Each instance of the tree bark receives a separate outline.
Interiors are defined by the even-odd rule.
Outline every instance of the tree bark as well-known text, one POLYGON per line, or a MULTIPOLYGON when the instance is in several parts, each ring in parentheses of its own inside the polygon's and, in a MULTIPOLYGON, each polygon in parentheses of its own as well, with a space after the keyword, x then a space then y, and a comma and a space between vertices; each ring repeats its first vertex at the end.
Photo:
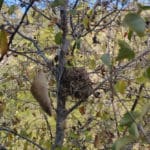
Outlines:
POLYGON ((62 77, 63 75, 65 63, 65 55, 68 50, 68 42, 66 38, 68 32, 67 21, 67 12, 68 0, 65 0, 65 2, 63 6, 61 6, 60 11, 60 15, 61 19, 60 24, 61 22, 60 27, 63 33, 62 34, 62 42, 59 55, 58 56, 58 60, 59 64, 58 65, 56 74, 57 86, 57 109, 56 113, 57 117, 56 122, 56 133, 55 142, 52 149, 61 148, 63 145, 65 132, 65 128, 67 113, 65 99, 62 95, 61 90, 62 92, 61 87, 62 77))

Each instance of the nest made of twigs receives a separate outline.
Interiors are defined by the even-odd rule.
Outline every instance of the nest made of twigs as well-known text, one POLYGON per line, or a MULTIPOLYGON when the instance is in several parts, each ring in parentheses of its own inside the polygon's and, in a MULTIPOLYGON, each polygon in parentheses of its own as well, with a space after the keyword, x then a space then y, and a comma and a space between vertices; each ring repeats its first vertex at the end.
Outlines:
POLYGON ((63 73, 61 85, 61 92, 63 96, 64 97, 71 96, 75 98, 85 100, 91 95, 93 90, 92 83, 89 77, 88 73, 85 68, 81 67, 74 67, 72 68, 65 68, 63 73))

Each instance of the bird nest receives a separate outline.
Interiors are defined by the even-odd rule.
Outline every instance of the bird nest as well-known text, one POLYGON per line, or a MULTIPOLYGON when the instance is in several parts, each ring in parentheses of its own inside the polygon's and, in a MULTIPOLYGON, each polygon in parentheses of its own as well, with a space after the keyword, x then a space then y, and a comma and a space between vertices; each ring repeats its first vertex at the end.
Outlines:
POLYGON ((63 97, 71 96, 75 98, 85 100, 91 95, 93 90, 92 83, 89 77, 88 72, 84 69, 86 68, 78 67, 74 67, 72 68, 65 68, 62 78, 61 83, 61 92, 63 97))

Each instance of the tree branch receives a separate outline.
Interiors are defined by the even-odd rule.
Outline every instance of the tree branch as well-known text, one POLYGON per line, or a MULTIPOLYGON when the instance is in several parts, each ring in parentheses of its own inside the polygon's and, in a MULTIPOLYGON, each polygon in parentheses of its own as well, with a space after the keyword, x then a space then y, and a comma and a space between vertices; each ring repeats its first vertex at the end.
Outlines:
POLYGON ((12 34, 9 41, 8 45, 9 47, 12 42, 14 37, 18 31, 22 24, 29 10, 32 6, 35 1, 36 0, 31 0, 31 2, 26 9, 19 23, 15 29, 14 33, 12 34))
POLYGON ((133 104, 131 108, 131 111, 134 111, 137 105, 140 98, 141 93, 144 87, 144 84, 141 84, 139 88, 138 94, 137 94, 133 104))
POLYGON ((10 128, 2 127, 1 125, 0 130, 0 131, 4 131, 10 133, 23 139, 35 146, 39 149, 42 150, 46 150, 38 144, 33 141, 27 137, 23 136, 24 135, 19 134, 13 130, 9 129, 10 128))
POLYGON ((43 116, 44 114, 44 118, 46 122, 49 133, 51 141, 51 145, 52 145, 52 141, 53 137, 50 124, 49 125, 48 119, 46 114, 44 112, 43 116))
POLYGON ((64 139, 65 126, 66 118, 66 105, 65 98, 61 95, 64 94, 60 92, 62 92, 61 87, 62 78, 64 70, 65 62, 65 55, 68 50, 68 42, 66 38, 66 37, 68 33, 67 16, 67 12, 68 0, 65 0, 63 5, 60 8, 60 15, 61 21, 60 19, 61 26, 62 32, 63 30, 62 39, 62 43, 60 51, 58 57, 58 65, 56 74, 57 88, 57 110, 56 129, 56 134, 55 143, 52 148, 52 150, 56 149, 57 147, 60 148, 62 147, 64 139))
POLYGON ((80 104, 84 102, 84 100, 79 100, 76 104, 75 102, 75 106, 74 104, 66 113, 66 117, 67 116, 75 109, 79 106, 82 105, 80 104))

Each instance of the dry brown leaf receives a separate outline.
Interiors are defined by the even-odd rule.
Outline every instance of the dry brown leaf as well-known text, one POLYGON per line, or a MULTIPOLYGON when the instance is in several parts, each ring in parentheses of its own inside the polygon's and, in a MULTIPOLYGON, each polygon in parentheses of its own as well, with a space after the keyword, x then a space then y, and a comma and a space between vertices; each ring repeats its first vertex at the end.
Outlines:
POLYGON ((7 32, 5 30, 1 30, 0 33, 0 50, 1 58, 0 59, 3 59, 3 56, 7 54, 8 48, 8 43, 7 36, 7 32))
POLYGON ((82 115, 86 114, 85 113, 85 108, 86 107, 82 106, 80 108, 79 106, 79 111, 81 114, 82 115))
POLYGON ((95 134, 94 146, 95 148, 99 148, 100 140, 100 138, 98 134, 96 136, 95 134))

